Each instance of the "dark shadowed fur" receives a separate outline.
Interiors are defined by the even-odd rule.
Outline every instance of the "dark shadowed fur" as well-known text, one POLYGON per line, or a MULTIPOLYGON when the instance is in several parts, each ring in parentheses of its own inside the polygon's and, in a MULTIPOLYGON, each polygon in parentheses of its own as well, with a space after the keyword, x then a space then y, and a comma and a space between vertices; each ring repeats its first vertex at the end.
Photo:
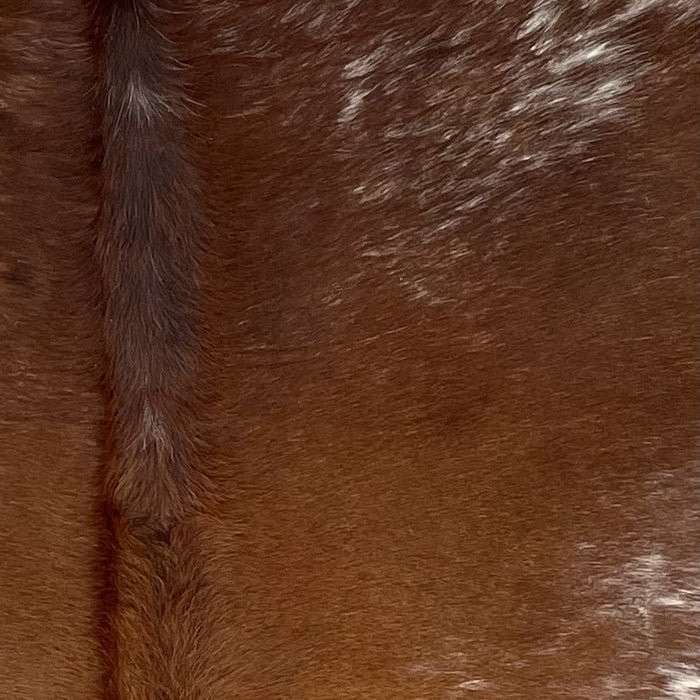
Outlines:
POLYGON ((206 417, 199 376, 203 352, 198 295, 199 257, 208 226, 198 196, 197 176, 189 162, 181 119, 189 109, 175 47, 166 35, 169 10, 165 3, 146 0, 103 1, 95 4, 96 42, 98 57, 98 110, 102 118, 102 204, 97 231, 96 248, 104 296, 104 334, 107 369, 105 384, 109 408, 105 494, 113 540, 112 560, 108 565, 108 582, 114 593, 107 620, 108 697, 123 698, 210 698, 200 677, 212 657, 200 640, 209 638, 207 586, 203 583, 198 532, 212 490, 202 468, 203 432, 206 417))
POLYGON ((204 482, 197 463, 198 407, 191 394, 196 393, 195 375, 200 341, 197 302, 199 253, 207 226, 197 195, 197 178, 189 164, 180 119, 186 106, 173 49, 156 24, 166 9, 145 0, 97 3, 97 13, 100 77, 99 88, 102 119, 102 164, 103 200, 97 238, 97 255, 102 273, 105 302, 104 332, 109 369, 107 383, 110 393, 113 457, 107 483, 115 505, 130 524, 146 526, 156 532, 166 533, 175 521, 200 508, 204 482))

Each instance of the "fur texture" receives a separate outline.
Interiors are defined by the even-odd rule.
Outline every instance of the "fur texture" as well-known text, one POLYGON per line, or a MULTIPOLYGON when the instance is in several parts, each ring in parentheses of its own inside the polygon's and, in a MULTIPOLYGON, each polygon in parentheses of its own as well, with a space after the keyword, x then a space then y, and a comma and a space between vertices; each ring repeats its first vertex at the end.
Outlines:
POLYGON ((197 176, 190 163, 183 122, 190 108, 174 41, 168 37, 168 17, 177 9, 153 0, 106 0, 95 5, 98 70, 98 113, 102 115, 102 148, 101 155, 102 205, 97 227, 96 250, 104 297, 105 386, 109 409, 104 496, 113 540, 111 558, 107 563, 107 629, 108 697, 156 699, 217 697, 205 672, 217 658, 210 647, 212 604, 206 586, 199 539, 203 514, 213 503, 212 488, 202 466, 206 411, 201 382, 203 355, 199 300, 199 261, 209 228, 199 197, 197 176))
POLYGON ((698 412, 698 6, 694 0, 394 2, 343 0, 116 0, 21 3, 8 0, 1 7, 0 118, 0 273, 0 477, 0 697, 132 700, 562 699, 697 699, 700 602, 697 418, 698 412))
POLYGON ((89 33, 89 18, 80 4, 10 1, 0 3, 0 697, 27 700, 50 697, 93 700, 101 695, 103 687, 96 619, 99 613, 101 526, 96 514, 103 501, 98 492, 103 460, 96 427, 103 411, 98 377, 100 362, 99 318, 95 306, 98 287, 92 261, 95 213, 100 199, 91 164, 94 135, 90 97, 94 84, 93 48, 89 33))
POLYGON ((106 488, 128 523, 166 537, 174 522, 201 509, 203 479, 197 456, 198 423, 201 419, 197 396, 196 374, 200 340, 197 296, 200 250, 208 228, 197 193, 197 177, 188 161, 182 119, 187 107, 175 50, 158 25, 167 9, 150 1, 103 2, 96 6, 100 73, 98 110, 102 115, 102 203, 96 246, 105 299, 104 331, 109 370, 107 380, 111 409, 111 459, 106 488))

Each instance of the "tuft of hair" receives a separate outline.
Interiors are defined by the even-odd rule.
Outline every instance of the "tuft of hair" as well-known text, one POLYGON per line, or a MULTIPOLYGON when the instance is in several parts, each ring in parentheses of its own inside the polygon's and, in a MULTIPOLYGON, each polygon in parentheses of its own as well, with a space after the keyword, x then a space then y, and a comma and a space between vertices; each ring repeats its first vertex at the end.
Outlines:
POLYGON ((107 565, 105 635, 108 698, 139 698, 212 697, 211 681, 206 672, 212 661, 210 619, 214 605, 202 571, 202 535, 214 492, 204 469, 203 408, 201 382, 202 334, 198 300, 198 264, 208 225, 199 196, 195 169, 188 159, 185 124, 189 104, 175 44, 167 38, 168 8, 159 0, 98 0, 94 6, 98 112, 101 120, 100 164, 102 195, 95 250, 102 281, 106 367, 104 384, 108 407, 107 449, 104 485, 111 541, 107 565))

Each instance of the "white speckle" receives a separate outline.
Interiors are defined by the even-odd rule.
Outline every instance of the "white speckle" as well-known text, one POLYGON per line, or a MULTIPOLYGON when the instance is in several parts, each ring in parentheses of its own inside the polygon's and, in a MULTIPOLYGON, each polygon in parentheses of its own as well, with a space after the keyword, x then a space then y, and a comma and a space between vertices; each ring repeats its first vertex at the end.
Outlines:
POLYGON ((684 20, 697 14, 699 6, 696 0, 634 0, 616 17, 620 21, 629 21, 644 13, 659 9, 664 10, 668 12, 679 21, 684 20))
POLYGON ((504 130, 496 135, 494 141, 498 146, 502 145, 512 138, 512 132, 509 130, 504 130))
POLYGON ((700 589, 695 591, 683 588, 679 588, 676 592, 661 597, 656 600, 656 604, 662 607, 675 608, 687 612, 700 613, 700 589))
POLYGON ((552 28, 558 19, 560 12, 555 3, 550 0, 541 0, 535 4, 531 14, 518 33, 516 38, 520 39, 530 35, 540 30, 547 30, 552 28))
POLYGON ((603 59, 611 62, 616 59, 616 50, 608 44, 604 42, 577 50, 559 59, 551 61, 549 64, 550 70, 556 74, 560 74, 597 60, 603 59))
POLYGON ((621 573, 602 579, 600 583, 612 593, 614 601, 603 605, 597 610, 599 616, 619 618, 644 630, 651 639, 655 634, 653 622, 653 609, 666 585, 668 562, 662 555, 654 553, 637 557, 626 566, 621 573))
POLYGON ((454 303, 455 299, 442 298, 427 288, 421 280, 415 279, 410 281, 402 280, 410 292, 411 298, 415 301, 422 301, 429 306, 440 306, 454 303))
POLYGON ((226 26, 216 28, 216 38, 218 41, 218 45, 213 50, 213 54, 222 54, 230 52, 235 52, 237 47, 239 47, 239 34, 236 27, 226 26))
MULTIPOLYGON (((143 81, 138 75, 134 74, 130 77, 119 106, 118 121, 124 118, 134 119, 138 122, 144 122, 150 124, 152 120, 163 116, 164 113, 174 111, 170 100, 147 85, 143 81)), ((113 102, 118 95, 113 94, 110 97, 113 102)))
POLYGON ((346 125, 354 119, 360 111, 364 98, 373 91, 370 89, 357 88, 349 92, 345 106, 342 109, 338 117, 339 124, 346 125))
POLYGON ((671 666, 663 666, 658 669, 659 674, 665 677, 666 681, 666 686, 663 690, 664 694, 653 700, 698 700, 700 697, 700 673, 698 668, 686 663, 678 663, 671 666))
POLYGON ((312 4, 311 2, 294 2, 287 12, 283 15, 280 21, 283 25, 293 21, 304 17, 306 13, 310 12, 312 4))
POLYGON ((481 195, 476 195, 468 200, 465 204, 458 206, 459 211, 465 211, 470 209, 474 209, 478 207, 486 202, 485 196, 481 195))
POLYGON ((282 24, 292 24, 301 27, 312 37, 326 40, 340 32, 354 8, 361 0, 334 0, 334 3, 313 1, 301 2, 294 3, 280 20, 282 24))
POLYGON ((148 403, 144 405, 142 416, 142 450, 146 450, 151 446, 155 447, 156 451, 159 455, 173 454, 173 447, 168 435, 166 426, 159 412, 148 403))
POLYGON ((623 79, 611 79, 596 85, 588 94, 581 98, 580 102, 606 102, 615 99, 626 91, 629 86, 623 79))
POLYGON ((376 69, 387 52, 386 47, 381 46, 368 54, 349 62, 343 70, 343 77, 346 79, 352 79, 364 77, 376 69))
POLYGON ((456 688, 463 690, 481 690, 489 688, 491 684, 486 681, 482 679, 474 679, 472 680, 464 681, 458 684, 456 688))

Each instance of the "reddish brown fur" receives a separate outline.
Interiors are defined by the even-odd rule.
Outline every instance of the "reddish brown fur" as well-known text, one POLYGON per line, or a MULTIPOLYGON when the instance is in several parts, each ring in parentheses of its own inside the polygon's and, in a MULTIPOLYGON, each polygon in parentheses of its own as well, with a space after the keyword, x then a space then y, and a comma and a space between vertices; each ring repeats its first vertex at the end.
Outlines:
POLYGON ((105 297, 105 343, 109 368, 106 382, 110 396, 112 432, 109 449, 113 454, 107 478, 107 491, 128 522, 165 535, 175 522, 201 509, 203 486, 196 445, 202 409, 197 400, 196 372, 200 344, 197 294, 200 252, 208 227, 200 209, 197 175, 189 163, 182 122, 186 112, 186 97, 173 47, 164 34, 162 17, 169 10, 152 2, 127 1, 98 3, 96 11, 100 97, 97 110, 102 114, 102 206, 97 229, 96 249, 105 297))
POLYGON ((199 376, 204 366, 198 293, 200 251, 206 241, 208 222, 202 212, 197 175, 190 163, 183 124, 189 107, 174 42, 168 38, 168 18, 178 7, 146 0, 98 2, 95 13, 102 142, 101 158, 102 204, 97 230, 96 248, 104 295, 104 331, 107 366, 105 386, 109 402, 109 429, 104 496, 110 512, 109 525, 115 540, 108 567, 111 607, 106 618, 109 677, 107 698, 215 698, 218 659, 213 600, 207 581, 202 537, 206 535, 204 509, 214 501, 202 463, 207 409, 199 376))
POLYGON ((0 171, 11 176, 0 184, 0 353, 7 369, 0 374, 0 547, 0 698, 334 698, 640 698, 694 698, 698 613, 698 199, 697 10, 690 2, 472 3, 328 3, 125 0, 86 4, 63 0, 52 7, 5 2, 0 13, 6 32, 0 171))

